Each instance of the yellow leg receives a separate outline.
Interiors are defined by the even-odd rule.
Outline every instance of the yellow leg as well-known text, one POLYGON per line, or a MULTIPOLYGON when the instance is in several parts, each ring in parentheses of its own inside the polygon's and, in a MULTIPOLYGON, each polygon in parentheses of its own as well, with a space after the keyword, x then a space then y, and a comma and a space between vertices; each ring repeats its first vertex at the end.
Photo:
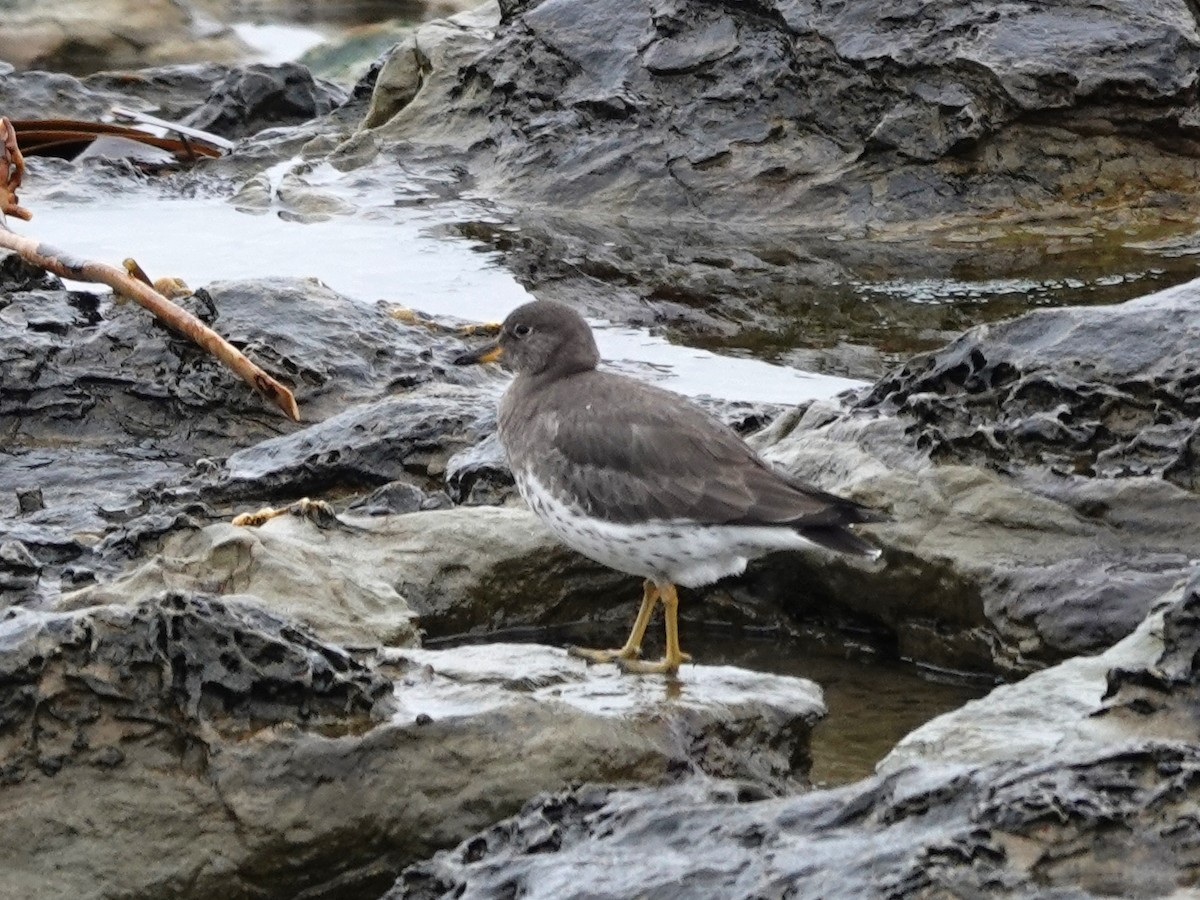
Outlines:
POLYGON ((596 663, 605 663, 617 660, 631 660, 640 656, 642 642, 650 617, 659 598, 659 591, 652 581, 647 579, 644 584, 644 596, 632 630, 624 646, 618 650, 602 650, 583 648, 573 646, 568 648, 568 654, 596 663))
POLYGON ((664 658, 656 663, 648 663, 634 658, 620 658, 617 663, 623 671, 638 674, 675 674, 682 662, 691 660, 690 655, 683 653, 679 645, 677 615, 678 605, 677 591, 673 584, 667 583, 658 587, 659 596, 663 604, 666 638, 666 652, 664 658))

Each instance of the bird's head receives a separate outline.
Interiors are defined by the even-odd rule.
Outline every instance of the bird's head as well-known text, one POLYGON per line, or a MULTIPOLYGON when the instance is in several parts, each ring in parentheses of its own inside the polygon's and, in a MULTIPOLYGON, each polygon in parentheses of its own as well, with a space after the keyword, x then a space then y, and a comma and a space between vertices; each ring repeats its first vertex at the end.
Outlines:
POLYGON ((475 351, 461 355, 453 361, 459 365, 497 361, 518 374, 534 376, 549 374, 561 376, 595 368, 601 358, 590 328, 576 311, 562 304, 546 300, 539 300, 519 306, 503 321, 498 340, 475 351))

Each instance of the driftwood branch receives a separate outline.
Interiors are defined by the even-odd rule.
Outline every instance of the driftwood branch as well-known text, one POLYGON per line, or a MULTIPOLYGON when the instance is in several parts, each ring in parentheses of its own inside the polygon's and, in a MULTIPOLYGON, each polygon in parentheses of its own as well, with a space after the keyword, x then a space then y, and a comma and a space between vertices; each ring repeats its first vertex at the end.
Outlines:
POLYGON ((4 142, 0 157, 0 246, 14 251, 33 264, 67 279, 107 284, 118 294, 128 297, 147 309, 169 326, 217 358, 295 421, 299 421, 299 410, 291 391, 252 362, 222 337, 190 313, 170 301, 151 285, 123 270, 105 263, 76 259, 66 252, 10 231, 3 217, 10 216, 28 220, 32 214, 20 206, 16 194, 24 173, 24 165, 13 128, 7 117, 0 117, 0 138, 4 142))

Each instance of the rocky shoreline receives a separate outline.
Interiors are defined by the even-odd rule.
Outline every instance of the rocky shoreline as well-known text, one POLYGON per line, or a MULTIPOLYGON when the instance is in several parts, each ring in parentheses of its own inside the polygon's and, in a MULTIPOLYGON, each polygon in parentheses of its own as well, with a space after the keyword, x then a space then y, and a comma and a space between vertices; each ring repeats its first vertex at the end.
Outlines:
MULTIPOLYGON (((1167 896, 1196 887, 1200 565, 1200 280, 1113 305, 1043 310, 976 327, 892 367, 860 393, 785 409, 710 404, 777 466, 890 513, 871 533, 885 553, 880 567, 796 553, 761 559, 745 576, 684 597, 684 628, 716 623, 730 630, 821 628, 932 669, 971 671, 1011 682, 912 733, 861 783, 809 790, 810 735, 826 711, 819 686, 805 679, 698 663, 673 684, 587 667, 553 647, 487 641, 488 634, 586 623, 618 632, 639 596, 636 584, 558 547, 516 498, 493 432, 501 375, 449 365, 470 342, 452 322, 403 319, 308 280, 265 277, 205 284, 188 303, 219 332, 295 390, 305 421, 288 424, 218 364, 132 306, 76 290, 7 256, 0 258, 0 819, 0 887, 24 897, 390 897, 1167 896), (306 497, 327 501, 335 517, 282 516, 255 528, 230 525, 235 514, 306 497), (467 634, 485 643, 430 650, 423 641, 467 634)), ((362 189, 418 179, 434 197, 483 196, 510 205, 505 258, 539 296, 567 297, 602 317, 696 335, 757 327, 791 289, 843 278, 874 245, 883 265, 912 263, 916 233, 938 267, 1016 227, 1045 250, 1063 235, 1195 221, 1192 85, 1200 66, 1196 19, 1182 2, 1051 14, 1020 3, 999 13, 935 2, 882 19, 788 1, 723 7, 673 0, 615 10, 580 0, 506 3, 421 27, 354 90, 321 83, 299 67, 156 68, 131 77, 0 74, 0 109, 95 117, 115 101, 195 117, 239 140, 231 155, 187 171, 149 173, 115 160, 35 160, 30 172, 62 192, 150 187, 168 196, 213 195, 299 217, 353 215, 353 200, 304 177, 324 165, 362 189), (1108 173, 1081 189, 1081 171, 1108 173)))

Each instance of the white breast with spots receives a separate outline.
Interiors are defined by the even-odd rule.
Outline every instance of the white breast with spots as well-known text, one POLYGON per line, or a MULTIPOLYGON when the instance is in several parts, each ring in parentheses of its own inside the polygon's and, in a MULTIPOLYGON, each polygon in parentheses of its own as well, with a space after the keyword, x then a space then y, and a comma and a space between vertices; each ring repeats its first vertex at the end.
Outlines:
POLYGON ((659 520, 636 524, 621 524, 586 517, 579 506, 565 503, 549 491, 526 469, 514 472, 519 492, 531 509, 558 538, 573 549, 610 568, 640 577, 692 587, 708 584, 726 576, 743 572, 749 560, 774 550, 802 548, 813 545, 788 527, 700 525, 687 522, 659 520))

